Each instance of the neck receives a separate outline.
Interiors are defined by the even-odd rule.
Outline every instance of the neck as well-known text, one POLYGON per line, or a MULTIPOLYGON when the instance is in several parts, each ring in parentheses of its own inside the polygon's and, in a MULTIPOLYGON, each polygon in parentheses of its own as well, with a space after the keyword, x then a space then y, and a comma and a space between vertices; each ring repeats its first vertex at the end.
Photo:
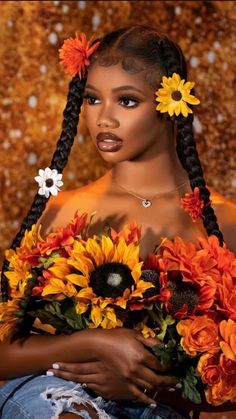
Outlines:
POLYGON ((186 181, 188 189, 188 178, 187 174, 180 163, 175 149, 171 154, 169 150, 163 150, 161 154, 155 155, 149 159, 144 159, 128 161, 124 161, 115 165, 110 172, 110 174, 115 181, 120 185, 130 191, 145 197, 150 197, 159 193, 164 193, 174 189, 186 181))

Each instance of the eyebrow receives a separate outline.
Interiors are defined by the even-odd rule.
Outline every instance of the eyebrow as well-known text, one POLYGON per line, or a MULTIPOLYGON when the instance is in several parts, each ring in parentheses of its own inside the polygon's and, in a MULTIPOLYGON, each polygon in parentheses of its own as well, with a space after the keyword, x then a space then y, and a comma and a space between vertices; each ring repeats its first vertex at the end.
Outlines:
MULTIPOLYGON (((142 94, 143 94, 142 90, 139 89, 131 85, 123 85, 125 86, 120 86, 112 89, 113 92, 124 90, 134 90, 142 94)), ((92 89, 96 91, 100 91, 99 90, 90 84, 87 84, 85 87, 85 89, 88 88, 92 89)))

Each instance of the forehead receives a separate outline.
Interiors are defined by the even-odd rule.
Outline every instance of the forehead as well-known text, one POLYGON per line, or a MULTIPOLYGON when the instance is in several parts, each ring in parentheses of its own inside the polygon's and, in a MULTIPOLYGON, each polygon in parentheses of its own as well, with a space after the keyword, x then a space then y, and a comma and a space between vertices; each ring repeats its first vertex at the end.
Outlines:
POLYGON ((145 94, 152 94, 153 96, 154 89, 149 85, 145 79, 145 72, 141 71, 135 74, 130 74, 122 68, 121 63, 117 64, 107 67, 94 63, 88 70, 87 80, 86 84, 90 84, 100 90, 101 89, 111 90, 117 87, 129 85, 136 87, 140 90, 145 94))

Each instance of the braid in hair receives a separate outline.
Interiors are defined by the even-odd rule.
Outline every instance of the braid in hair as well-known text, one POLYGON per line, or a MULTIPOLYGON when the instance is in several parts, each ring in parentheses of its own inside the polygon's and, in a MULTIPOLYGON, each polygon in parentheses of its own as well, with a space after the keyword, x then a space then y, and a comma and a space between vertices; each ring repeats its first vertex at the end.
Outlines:
MULTIPOLYGON (((222 247, 224 241, 222 232, 220 231, 216 216, 210 202, 210 192, 206 186, 206 184, 193 133, 193 114, 188 114, 188 116, 183 118, 182 114, 175 118, 177 126, 177 135, 176 148, 178 156, 183 167, 186 171, 188 175, 192 192, 195 187, 199 187, 200 197, 204 202, 203 215, 203 224, 207 232, 208 236, 213 235, 217 236, 222 247)), ((185 61, 181 49, 175 43, 164 36, 159 41, 159 48, 162 61, 168 77, 170 77, 175 72, 179 74, 181 78, 187 80, 187 70, 185 61)))
MULTIPOLYGON (((63 114, 62 131, 59 139, 57 143, 56 148, 51 161, 50 168, 58 170, 59 173, 62 173, 65 166, 66 166, 73 142, 76 134, 80 111, 83 101, 83 94, 86 81, 86 76, 80 80, 79 76, 75 76, 69 83, 69 89, 67 97, 67 102, 63 114)), ((34 198, 33 202, 29 211, 23 221, 20 229, 13 241, 10 247, 15 250, 20 244, 26 230, 31 228, 33 224, 35 224, 40 217, 44 210, 47 202, 49 198, 42 196, 37 193, 34 198)), ((8 301, 8 280, 4 273, 9 268, 9 262, 5 259, 3 263, 1 278, 1 285, 2 301, 8 301)))

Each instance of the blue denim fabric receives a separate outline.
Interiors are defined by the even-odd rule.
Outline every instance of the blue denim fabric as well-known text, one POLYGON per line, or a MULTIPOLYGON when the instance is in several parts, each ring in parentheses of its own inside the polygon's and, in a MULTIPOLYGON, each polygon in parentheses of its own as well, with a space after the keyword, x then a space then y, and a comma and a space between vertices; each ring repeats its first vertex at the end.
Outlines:
POLYGON ((179 413, 171 407, 164 405, 158 405, 155 409, 139 403, 123 401, 125 402, 108 401, 100 397, 93 397, 82 388, 81 384, 65 380, 61 378, 52 376, 42 375, 34 376, 25 376, 10 380, 4 386, 0 387, 0 410, 6 400, 0 418, 5 419, 57 419, 62 412, 72 412, 81 418, 86 419, 92 419, 86 409, 86 404, 95 410, 99 419, 162 419, 188 419, 189 415, 179 413), (21 384, 23 385, 16 390, 14 394, 6 401, 7 397, 21 384), (74 408, 75 404, 80 405, 82 409, 79 411, 74 408))

